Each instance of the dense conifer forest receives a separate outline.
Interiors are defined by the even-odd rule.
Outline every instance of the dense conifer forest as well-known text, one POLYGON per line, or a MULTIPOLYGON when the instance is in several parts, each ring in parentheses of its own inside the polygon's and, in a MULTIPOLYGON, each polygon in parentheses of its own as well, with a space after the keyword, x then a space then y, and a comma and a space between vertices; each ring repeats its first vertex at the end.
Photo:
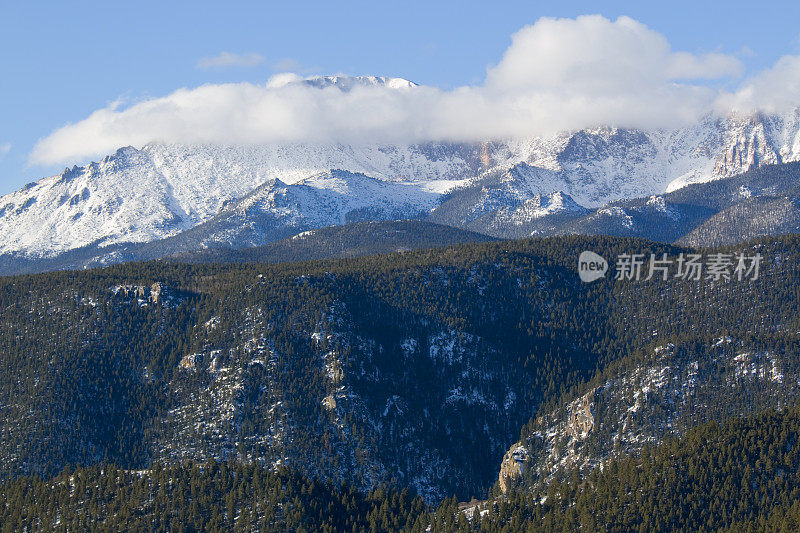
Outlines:
POLYGON ((644 450, 641 455, 613 460, 587 478, 553 484, 544 498, 534 498, 522 491, 465 507, 450 497, 434 508, 408 492, 380 488, 364 493, 349 486, 338 486, 307 478, 285 469, 268 470, 258 466, 229 463, 184 464, 134 472, 109 465, 69 469, 54 478, 24 477, 0 484, 0 522, 3 531, 42 530, 262 531, 532 531, 655 531, 678 530, 717 531, 795 531, 800 525, 800 481, 797 440, 800 433, 800 407, 700 426, 679 440, 670 440, 644 450))
POLYGON ((504 495, 496 485, 500 462, 510 445, 536 428, 535 419, 582 391, 642 363, 659 346, 675 345, 691 353, 704 353, 721 338, 732 338, 754 349, 769 347, 794 365, 800 332, 800 238, 789 236, 701 252, 759 252, 764 258, 758 280, 670 279, 579 281, 576 270, 578 254, 589 249, 613 262, 620 253, 675 256, 690 249, 626 238, 566 237, 471 244, 358 258, 279 264, 186 264, 171 262, 130 263, 106 268, 0 278, 0 474, 3 484, 3 529, 24 527, 174 529, 179 523, 188 530, 243 529, 370 530, 480 528, 487 530, 571 530, 576 526, 623 531, 661 524, 753 529, 794 519, 794 475, 781 465, 792 459, 797 411, 757 412, 792 404, 794 395, 779 393, 738 413, 716 410, 704 419, 719 420, 636 453, 608 460, 603 468, 554 479, 543 496, 526 480, 504 495), (483 520, 456 511, 458 501, 489 497, 483 520), (725 491, 706 501, 703 491, 712 486, 725 491), (782 448, 766 445, 778 431, 782 448), (748 479, 746 492, 736 480, 748 479))

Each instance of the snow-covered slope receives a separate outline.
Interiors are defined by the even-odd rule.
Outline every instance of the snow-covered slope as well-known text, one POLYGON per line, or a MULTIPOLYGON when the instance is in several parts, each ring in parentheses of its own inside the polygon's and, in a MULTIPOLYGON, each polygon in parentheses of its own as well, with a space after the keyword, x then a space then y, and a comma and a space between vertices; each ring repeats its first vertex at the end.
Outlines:
POLYGON ((356 87, 383 87, 391 89, 406 89, 417 87, 417 84, 408 80, 401 78, 377 76, 314 76, 296 82, 312 87, 318 88, 335 87, 344 91, 349 91, 356 87))
MULTIPOLYGON (((479 155, 479 147, 437 145, 435 155, 427 152, 433 148, 422 146, 390 147, 362 147, 295 145, 248 146, 196 146, 149 144, 140 150, 123 148, 99 162, 66 170, 62 174, 41 180, 0 199, 0 253, 19 252, 34 256, 47 256, 94 243, 105 245, 123 242, 147 242, 177 234, 212 218, 224 207, 245 196, 262 184, 275 179, 291 184, 335 168, 363 173, 389 182, 402 180, 415 182, 420 205, 429 205, 432 190, 442 192, 459 183, 458 179, 471 174, 479 155)), ((361 192, 350 190, 357 197, 361 192)))
MULTIPOLYGON (((410 145, 363 145, 278 144, 254 146, 187 145, 152 143, 141 148, 125 147, 100 161, 70 169, 0 198, 0 254, 19 254, 31 258, 54 256, 66 251, 88 246, 150 242, 177 235, 210 221, 263 185, 279 181, 285 185, 302 184, 306 197, 296 197, 296 215, 311 227, 342 222, 357 204, 362 213, 379 212, 387 205, 397 205, 396 194, 401 191, 403 208, 391 214, 403 218, 436 208, 437 198, 457 188, 459 192, 448 195, 449 211, 440 221, 461 226, 488 215, 494 225, 508 224, 522 231, 552 214, 579 213, 583 207, 598 207, 614 200, 656 195, 688 184, 729 176, 760 165, 800 160, 800 109, 785 116, 732 116, 726 119, 707 118, 691 126, 672 131, 640 131, 606 127, 561 134, 550 137, 476 143, 425 143, 410 145), (339 179, 320 178, 337 168, 351 173, 345 186, 339 179), (375 186, 382 182, 404 183, 401 189, 375 186), (335 201, 323 191, 334 191, 335 201), (558 198, 571 200, 560 205, 558 198)), ((346 92, 358 86, 378 86, 393 90, 414 90, 415 84, 398 78, 360 77, 318 77, 286 83, 303 83, 320 89, 337 88, 346 92)), ((262 200, 259 212, 281 220, 286 208, 262 200)))
POLYGON ((400 220, 423 216, 435 207, 440 194, 422 190, 417 184, 381 181, 364 174, 338 170, 317 174, 290 185, 275 179, 269 180, 241 199, 228 206, 210 220, 171 239, 175 244, 169 251, 173 253, 212 247, 240 248, 265 244, 308 229, 372 220, 400 220))
POLYGON ((548 227, 555 222, 559 222, 586 214, 588 210, 580 205, 568 194, 563 192, 565 187, 564 176, 560 172, 530 165, 524 162, 515 165, 507 170, 490 172, 451 192, 428 218, 432 221, 501 237, 526 237, 539 232, 542 226, 548 227))
POLYGON ((785 115, 742 115, 734 114, 723 120, 708 119, 704 124, 706 130, 716 130, 716 134, 708 137, 705 143, 697 145, 698 152, 713 156, 713 168, 689 173, 670 183, 665 192, 670 192, 691 183, 702 182, 735 175, 765 165, 800 161, 800 107, 785 115))

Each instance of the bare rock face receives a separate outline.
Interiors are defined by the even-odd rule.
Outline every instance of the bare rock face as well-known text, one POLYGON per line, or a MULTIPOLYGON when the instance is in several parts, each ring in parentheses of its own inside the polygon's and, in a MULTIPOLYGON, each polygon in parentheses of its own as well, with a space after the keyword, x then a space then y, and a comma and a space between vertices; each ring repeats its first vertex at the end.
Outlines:
POLYGON ((577 469, 584 477, 611 458, 638 454, 645 446, 684 434, 688 428, 729 417, 730 413, 751 412, 796 403, 800 397, 800 365, 787 354, 750 345, 747 341, 721 337, 702 345, 676 346, 672 343, 655 347, 635 364, 604 376, 593 386, 539 414, 526 435, 506 453, 500 466, 499 486, 504 491, 513 486, 543 494, 551 481, 565 478, 577 469), (514 458, 521 459, 518 449, 525 449, 527 457, 517 463, 514 458))
POLYGON ((332 395, 328 395, 323 399, 322 404, 325 409, 329 411, 336 410, 337 404, 335 396, 331 394, 332 395))
POLYGON ((596 388, 572 402, 569 406, 569 419, 567 427, 568 434, 574 438, 582 440, 586 438, 592 430, 594 426, 593 405, 593 400, 596 388))
POLYGON ((510 449, 504 456, 501 465, 498 482, 503 493, 506 493, 508 489, 512 486, 515 480, 519 479, 523 475, 525 464, 528 459, 528 450, 519 443, 510 449))
POLYGON ((733 135, 719 155, 715 163, 714 174, 718 176, 730 176, 744 172, 762 165, 777 164, 783 161, 768 137, 771 128, 759 116, 743 124, 738 124, 734 121, 733 135))
POLYGON ((152 305, 158 305, 168 307, 173 307, 180 304, 188 294, 167 286, 160 282, 155 282, 149 285, 143 285, 123 284, 110 287, 109 291, 117 297, 131 303, 135 303, 141 307, 152 305))
POLYGON ((158 282, 155 282, 150 286, 149 301, 155 304, 159 303, 163 289, 162 284, 158 282))
POLYGON ((110 289, 113 293, 127 299, 134 299, 143 303, 147 302, 157 304, 160 302, 165 289, 160 282, 154 282, 151 286, 135 285, 119 285, 110 289))
POLYGON ((186 355, 182 358, 178 365, 180 369, 192 372, 196 372, 202 363, 202 354, 194 353, 186 355))

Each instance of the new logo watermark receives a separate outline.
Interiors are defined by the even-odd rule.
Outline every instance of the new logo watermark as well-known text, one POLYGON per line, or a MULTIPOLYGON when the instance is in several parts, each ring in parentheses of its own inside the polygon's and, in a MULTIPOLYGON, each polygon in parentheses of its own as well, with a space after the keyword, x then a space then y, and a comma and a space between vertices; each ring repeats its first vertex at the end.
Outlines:
POLYGON ((578 261, 578 273, 582 281, 588 283, 604 277, 608 269, 608 262, 601 256, 591 251, 585 251, 580 254, 578 261))
MULTIPOLYGON (((671 278, 697 281, 704 279, 716 281, 723 280, 757 280, 760 273, 760 265, 763 258, 761 254, 749 255, 742 253, 714 253, 706 255, 701 254, 681 253, 672 257, 665 253, 660 254, 620 254, 616 257, 614 280, 649 280, 655 278, 665 280, 671 278)), ((606 259, 592 251, 583 251, 578 258, 578 273, 581 280, 587 283, 592 282, 604 277, 609 268, 606 259)))

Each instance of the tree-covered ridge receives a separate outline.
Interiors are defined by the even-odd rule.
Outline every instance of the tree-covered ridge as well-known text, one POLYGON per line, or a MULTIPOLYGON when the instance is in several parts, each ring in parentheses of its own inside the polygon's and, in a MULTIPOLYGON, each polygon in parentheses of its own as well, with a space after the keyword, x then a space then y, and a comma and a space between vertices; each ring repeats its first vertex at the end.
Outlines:
POLYGON ((2 476, 55 475, 66 465, 111 462, 130 469, 187 461, 226 460, 290 465, 306 475, 367 488, 383 483, 410 488, 433 502, 454 493, 463 498, 482 493, 495 481, 501 457, 542 403, 632 352, 668 342, 710 341, 726 334, 737 337, 798 332, 798 240, 795 236, 749 245, 766 257, 761 278, 755 282, 669 281, 580 283, 576 271, 578 253, 589 248, 610 259, 621 253, 679 253, 677 248, 630 239, 569 237, 467 245, 363 258, 287 264, 191 265, 157 263, 127 264, 98 270, 0 278, 0 407, 5 423, 0 434, 2 476))
POLYGON ((586 478, 575 477, 569 481, 551 484, 545 498, 535 497, 524 491, 513 491, 503 498, 484 504, 482 519, 469 524, 463 519, 456 525, 450 513, 438 511, 433 531, 610 531, 794 531, 800 523, 797 502, 800 497, 800 473, 797 468, 799 459, 800 409, 795 407, 780 411, 770 410, 755 416, 730 419, 721 424, 714 422, 696 428, 680 439, 669 439, 655 446, 645 448, 640 455, 611 460, 586 478))
MULTIPOLYGON (((375 221, 325 227, 307 231, 267 245, 238 249, 212 248, 171 255, 169 259, 185 262, 248 262, 271 263, 292 262, 307 260, 355 257, 446 246, 451 244, 489 242, 497 239, 486 235, 452 227, 419 220, 375 221)), ((159 253, 153 253, 152 257, 160 257, 159 253)))
POLYGON ((523 427, 521 440, 511 446, 503 461, 498 488, 502 490, 515 486, 542 495, 552 481, 568 479, 576 470, 585 476, 610 458, 636 454, 645 446, 670 438, 680 437, 693 427, 712 421, 721 421, 747 413, 755 413, 800 402, 800 342, 797 333, 758 336, 754 335, 743 341, 723 336, 713 342, 698 341, 664 345, 616 360, 586 384, 575 388, 560 398, 541 407, 536 417, 523 427))
POLYGON ((172 237, 145 243, 125 243, 103 246, 95 244, 70 250, 52 257, 30 258, 16 254, 0 254, 0 275, 27 274, 67 269, 79 270, 118 263, 159 259, 187 263, 233 263, 252 262, 271 263, 352 257, 447 246, 452 244, 496 241, 494 237, 453 227, 417 220, 363 222, 332 226, 301 232, 299 228, 282 230, 287 238, 264 245, 231 248, 220 243, 210 246, 202 244, 203 225, 172 237))
POLYGON ((75 468, 46 481, 37 477, 22 478, 0 484, 0 528, 3 532, 26 531, 281 531, 313 532, 358 531, 396 531, 413 528, 428 509, 421 499, 410 496, 408 492, 377 488, 365 494, 349 486, 338 486, 303 477, 287 469, 273 471, 253 465, 209 462, 200 464, 177 465, 141 471, 124 470, 112 465, 75 468))
POLYGON ((697 426, 680 439, 669 439, 634 456, 611 460, 584 479, 576 474, 573 479, 551 484, 545 498, 519 490, 466 508, 451 497, 434 509, 405 491, 377 488, 366 493, 347 485, 337 485, 308 478, 284 467, 274 470, 238 462, 188 463, 139 471, 124 470, 112 465, 74 468, 47 480, 31 475, 0 484, 0 528, 4 531, 32 530, 267 531, 480 531, 484 532, 629 531, 794 531, 800 523, 800 473, 796 467, 799 459, 800 407, 781 411, 769 410, 758 415, 697 426))

